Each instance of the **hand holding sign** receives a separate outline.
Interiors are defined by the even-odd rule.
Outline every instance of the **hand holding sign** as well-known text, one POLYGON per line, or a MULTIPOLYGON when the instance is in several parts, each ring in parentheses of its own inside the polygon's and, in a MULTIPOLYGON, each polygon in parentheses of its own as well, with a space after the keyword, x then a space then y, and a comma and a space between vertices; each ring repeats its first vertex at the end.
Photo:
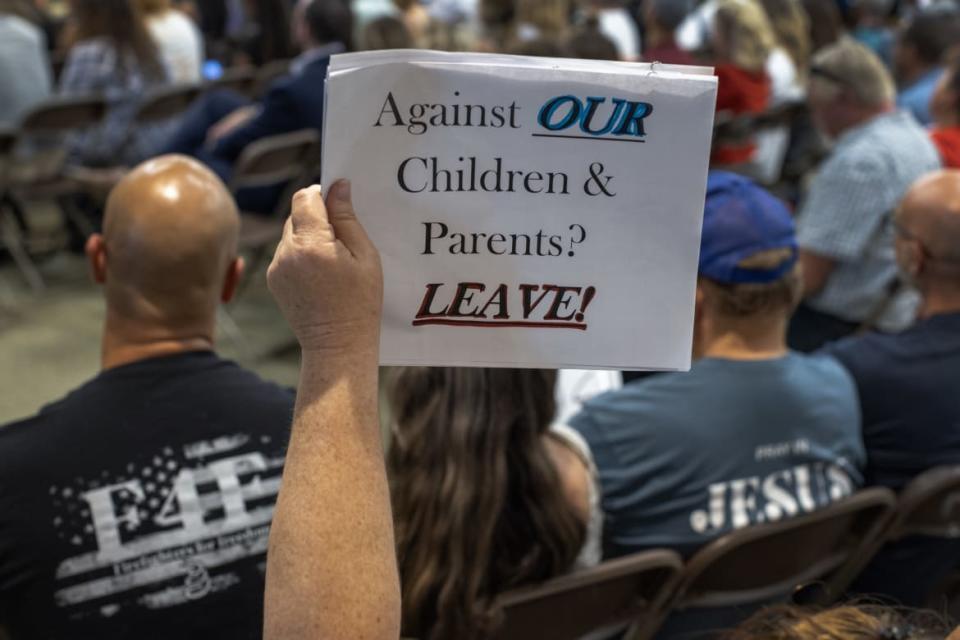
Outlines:
POLYGON ((283 236, 267 275, 270 289, 305 353, 336 353, 350 354, 377 348, 382 300, 382 274, 379 255, 354 213, 349 182, 341 181, 334 184, 325 204, 319 186, 314 186, 300 191, 293 197, 292 212, 286 223, 283 236))
POLYGON ((355 178, 357 204, 385 263, 386 287, 381 363, 484 366, 551 366, 682 369, 689 367, 696 266, 717 80, 705 70, 629 64, 429 52, 392 51, 334 56, 328 75, 323 167, 326 177, 347 176, 355 178))

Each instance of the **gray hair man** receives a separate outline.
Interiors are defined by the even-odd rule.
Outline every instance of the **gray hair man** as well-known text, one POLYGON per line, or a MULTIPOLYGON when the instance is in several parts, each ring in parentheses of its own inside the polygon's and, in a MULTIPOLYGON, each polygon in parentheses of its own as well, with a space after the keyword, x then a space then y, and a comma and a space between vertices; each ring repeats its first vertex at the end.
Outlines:
POLYGON ((796 349, 809 351, 854 332, 867 324, 889 332, 904 329, 913 322, 917 301, 916 294, 900 284, 894 252, 892 213, 910 185, 923 174, 940 168, 939 155, 926 133, 909 113, 896 110, 894 81, 879 59, 867 48, 850 40, 843 40, 817 53, 812 66, 808 100, 816 126, 836 143, 832 153, 814 179, 798 213, 798 235, 805 278, 804 300, 791 326, 790 343, 796 349))

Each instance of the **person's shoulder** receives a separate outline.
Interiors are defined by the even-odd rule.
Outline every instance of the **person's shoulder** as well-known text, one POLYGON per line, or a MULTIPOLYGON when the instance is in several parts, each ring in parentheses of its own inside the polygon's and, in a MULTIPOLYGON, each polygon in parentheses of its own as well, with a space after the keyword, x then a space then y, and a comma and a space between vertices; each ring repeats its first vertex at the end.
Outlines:
POLYGON ((848 370, 856 375, 862 370, 876 365, 877 361, 883 359, 890 348, 903 339, 901 334, 887 334, 876 332, 866 334, 848 337, 824 346, 817 354, 825 358, 830 358, 836 360, 848 370))
POLYGON ((291 405, 295 397, 295 393, 292 389, 264 379, 258 374, 234 361, 217 356, 213 356, 209 370, 209 384, 228 388, 241 393, 236 396, 236 401, 242 404, 246 402, 273 402, 283 405, 291 405))
POLYGON ((620 388, 599 395, 585 402, 580 415, 574 417, 573 426, 580 430, 580 425, 587 421, 606 425, 627 424, 635 425, 645 421, 637 419, 657 413, 660 407, 678 395, 683 395, 689 385, 685 379, 689 374, 663 373, 629 383, 620 388))

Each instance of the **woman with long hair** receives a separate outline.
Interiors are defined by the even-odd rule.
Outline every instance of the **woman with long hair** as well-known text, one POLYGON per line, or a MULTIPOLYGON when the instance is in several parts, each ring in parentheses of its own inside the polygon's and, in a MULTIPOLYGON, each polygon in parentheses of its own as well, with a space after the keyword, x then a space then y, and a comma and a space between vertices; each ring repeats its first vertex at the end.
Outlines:
MULTIPOLYGON (((776 44, 773 30, 763 9, 756 0, 719 0, 713 20, 711 48, 713 53, 715 72, 718 77, 717 115, 730 119, 763 113, 769 106, 771 97, 771 83, 766 67, 768 59, 776 44)), ((755 140, 732 141, 714 145, 710 161, 717 166, 745 165, 753 159, 756 149, 755 140)))
POLYGON ((144 158, 169 133, 169 128, 161 125, 135 126, 134 119, 138 105, 149 91, 168 82, 169 74, 139 10, 132 0, 70 0, 72 22, 69 31, 69 50, 59 87, 61 94, 100 94, 106 97, 110 109, 102 126, 79 135, 71 144, 71 158, 75 163, 93 166, 132 165, 144 158))
POLYGON ((387 383, 395 430, 387 458, 395 522, 403 602, 404 633, 426 640, 473 640, 487 637, 497 626, 496 596, 513 588, 545 580, 571 570, 584 544, 591 512, 592 477, 588 465, 574 440, 550 429, 555 407, 554 392, 555 372, 531 370, 408 368, 395 371, 387 383))

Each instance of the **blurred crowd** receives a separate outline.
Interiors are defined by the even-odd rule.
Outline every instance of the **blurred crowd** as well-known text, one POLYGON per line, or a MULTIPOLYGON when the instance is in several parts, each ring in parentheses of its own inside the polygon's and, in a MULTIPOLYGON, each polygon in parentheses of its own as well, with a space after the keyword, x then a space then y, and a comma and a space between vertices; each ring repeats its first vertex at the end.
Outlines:
MULTIPOLYGON (((32 419, 0 429, 0 621, 16 637, 116 636, 117 624, 170 637, 259 637, 266 532, 279 483, 295 396, 214 355, 217 306, 232 299, 245 275, 237 244, 249 218, 288 212, 290 185, 265 182, 232 188, 250 148, 290 134, 323 130, 324 80, 331 56, 347 51, 417 48, 713 67, 719 84, 697 289, 693 369, 687 374, 407 368, 384 372, 383 399, 389 434, 387 468, 407 635, 433 640, 494 637, 500 621, 499 595, 614 558, 666 547, 689 559, 711 542, 736 531, 826 510, 868 486, 901 492, 926 471, 960 463, 960 7, 951 0, 90 0, 0 0, 0 124, 14 141, 8 155, 28 159, 42 144, 27 132, 44 105, 99 95, 106 103, 102 119, 62 136, 56 173, 72 186, 57 195, 74 248, 84 251, 107 300, 101 375, 32 419), (242 545, 168 574, 125 563, 162 547, 219 538, 221 521, 246 531, 242 545), (146 119, 144 104, 177 90, 190 97, 179 109, 146 119), (138 579, 110 579, 122 566, 138 579)), ((882 549, 848 590, 915 607, 930 606, 960 563, 960 548, 954 540, 907 539, 882 549)), ((728 637, 916 640, 947 635, 933 623, 912 624, 890 608, 853 607, 828 612, 779 609, 753 618, 728 637)), ((716 606, 712 614, 672 615, 658 638, 738 626, 750 611, 716 606)), ((17 212, 22 234, 30 234, 30 218, 13 187, 0 202, 17 212)), ((349 186, 331 193, 330 212, 350 211, 349 186)), ((319 157, 303 161, 308 181, 316 177, 319 157)))

